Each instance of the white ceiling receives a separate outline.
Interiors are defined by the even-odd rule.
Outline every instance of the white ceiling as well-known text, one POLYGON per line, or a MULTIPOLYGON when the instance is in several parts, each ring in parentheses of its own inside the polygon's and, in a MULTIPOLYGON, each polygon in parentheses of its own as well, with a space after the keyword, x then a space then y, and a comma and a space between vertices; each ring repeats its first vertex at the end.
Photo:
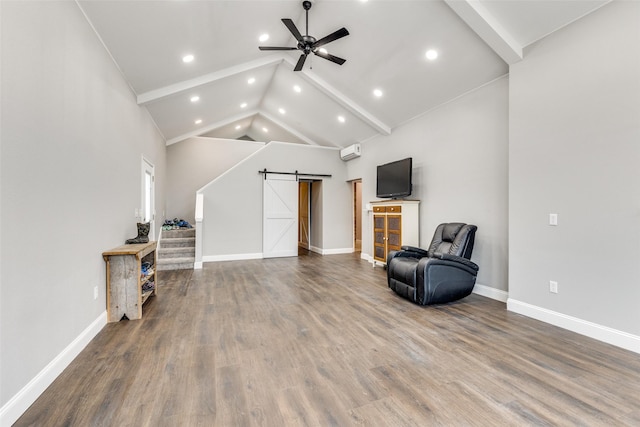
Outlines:
POLYGON ((318 39, 344 26, 351 34, 324 46, 330 53, 348 60, 342 67, 311 54, 301 72, 293 72, 300 51, 259 51, 258 46, 295 46, 295 40, 280 19, 291 18, 301 33, 305 33, 304 11, 299 0, 184 0, 150 1, 78 0, 79 4, 138 97, 138 103, 146 106, 169 144, 194 136, 207 136, 234 139, 246 136, 258 141, 281 141, 343 147, 378 135, 391 133, 394 128, 439 105, 508 73, 508 65, 521 59, 523 48, 605 4, 605 0, 315 0, 309 14, 309 34, 318 39), (425 51, 435 49, 440 53, 436 60, 426 60, 425 51), (188 53, 195 55, 193 63, 185 64, 181 58, 188 53), (257 38, 264 33, 271 35, 269 41, 261 42, 257 38), (385 93, 379 99, 372 94, 376 87, 385 93), (195 94, 201 99, 194 103, 189 100, 195 94), (294 84, 301 88, 300 94, 293 90, 294 84))

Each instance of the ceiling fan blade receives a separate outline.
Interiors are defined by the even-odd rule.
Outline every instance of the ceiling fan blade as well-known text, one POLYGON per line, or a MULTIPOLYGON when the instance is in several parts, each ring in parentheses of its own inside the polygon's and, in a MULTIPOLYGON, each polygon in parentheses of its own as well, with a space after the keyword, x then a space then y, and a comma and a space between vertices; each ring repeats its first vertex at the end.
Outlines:
POLYGON ((296 39, 297 41, 301 42, 302 40, 302 36, 295 25, 291 19, 287 18, 283 18, 282 21, 296 39))
POLYGON ((303 54, 302 54, 299 59, 294 69, 294 71, 301 71, 304 65, 305 60, 307 55, 303 54))
POLYGON ((331 54, 322 52, 318 50, 314 52, 316 55, 340 65, 344 64, 346 61, 345 59, 332 55, 331 54))
POLYGON ((314 49, 324 45, 341 38, 346 36, 350 34, 349 33, 347 29, 343 27, 343 28, 340 29, 329 35, 318 40, 312 45, 312 49, 314 49))
POLYGON ((296 50, 299 48, 295 47, 281 47, 263 46, 259 46, 259 50, 266 51, 270 51, 279 50, 277 51, 284 50, 296 50))

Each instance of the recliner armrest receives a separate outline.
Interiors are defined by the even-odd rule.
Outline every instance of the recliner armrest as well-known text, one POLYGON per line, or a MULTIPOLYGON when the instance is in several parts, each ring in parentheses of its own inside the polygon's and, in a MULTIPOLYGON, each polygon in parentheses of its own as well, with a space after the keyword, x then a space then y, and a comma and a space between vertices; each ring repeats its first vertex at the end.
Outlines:
POLYGON ((479 269, 478 265, 467 259, 459 256, 449 254, 435 253, 433 258, 438 258, 444 260, 456 262, 464 265, 476 271, 476 273, 479 269))
POLYGON ((400 248, 404 251, 412 252, 417 254, 422 257, 427 257, 428 255, 428 251, 421 248, 410 246, 406 245, 408 246, 403 246, 400 248))
POLYGON ((389 265, 392 259, 397 258, 403 257, 406 258, 412 258, 419 259, 423 258, 423 256, 417 253, 411 251, 401 250, 399 251, 391 251, 388 253, 387 260, 387 265, 389 265))

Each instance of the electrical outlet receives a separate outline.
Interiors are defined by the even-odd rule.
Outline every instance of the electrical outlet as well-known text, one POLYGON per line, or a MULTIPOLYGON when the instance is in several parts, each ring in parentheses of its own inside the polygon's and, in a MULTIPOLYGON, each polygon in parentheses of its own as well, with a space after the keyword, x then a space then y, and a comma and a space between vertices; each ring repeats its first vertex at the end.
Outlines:
POLYGON ((549 281, 549 291, 552 293, 558 293, 558 282, 556 281, 549 281))
POLYGON ((553 226, 557 226, 558 224, 558 214, 554 213, 550 213, 549 216, 549 225, 553 226))
POLYGON ((99 294, 99 290, 98 286, 95 286, 94 289, 94 300, 98 299, 99 294))

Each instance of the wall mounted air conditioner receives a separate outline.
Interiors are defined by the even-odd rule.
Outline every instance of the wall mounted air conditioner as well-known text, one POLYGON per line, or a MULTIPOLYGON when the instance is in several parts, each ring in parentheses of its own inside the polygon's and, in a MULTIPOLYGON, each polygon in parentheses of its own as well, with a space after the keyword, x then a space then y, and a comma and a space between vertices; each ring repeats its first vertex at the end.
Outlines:
POLYGON ((340 156, 343 161, 347 161, 361 156, 361 149, 360 144, 354 144, 345 148, 340 151, 340 156))

